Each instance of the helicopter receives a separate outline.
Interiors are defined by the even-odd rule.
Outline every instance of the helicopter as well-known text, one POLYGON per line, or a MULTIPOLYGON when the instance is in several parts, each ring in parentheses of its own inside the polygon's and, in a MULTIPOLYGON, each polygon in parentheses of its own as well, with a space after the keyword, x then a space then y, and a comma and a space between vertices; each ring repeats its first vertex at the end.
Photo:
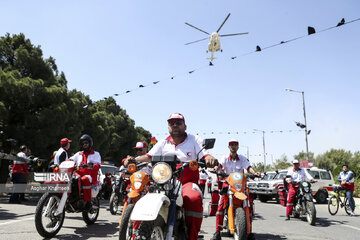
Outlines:
POLYGON ((219 32, 223 26, 230 16, 230 12, 215 33, 214 31, 212 34, 211 34, 186 22, 185 23, 185 24, 202 32, 208 35, 209 35, 209 37, 194 41, 184 44, 187 45, 195 43, 209 39, 210 41, 208 44, 208 48, 207 52, 211 52, 210 63, 210 65, 213 65, 212 62, 214 58, 214 53, 220 50, 222 52, 220 41, 220 37, 226 37, 231 36, 248 34, 248 32, 231 34, 226 34, 220 35, 219 32))

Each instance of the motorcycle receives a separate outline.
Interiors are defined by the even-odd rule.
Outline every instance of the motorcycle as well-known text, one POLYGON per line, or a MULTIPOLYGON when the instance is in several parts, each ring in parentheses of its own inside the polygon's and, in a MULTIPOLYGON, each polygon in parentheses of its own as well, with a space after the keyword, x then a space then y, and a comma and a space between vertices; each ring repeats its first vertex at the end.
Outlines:
MULTIPOLYGON (((293 217, 298 218, 301 216, 305 215, 308 223, 311 225, 315 225, 316 217, 316 209, 313 200, 312 192, 311 187, 311 183, 307 181, 303 181, 299 183, 295 182, 290 183, 299 185, 299 189, 297 190, 296 197, 294 204, 293 217)), ((284 181, 284 185, 288 182, 284 181)))
MULTIPOLYGON (((129 192, 125 195, 124 204, 121 217, 119 223, 119 240, 128 240, 132 239, 133 235, 133 228, 134 222, 130 220, 130 216, 133 210, 134 206, 139 199, 147 193, 148 189, 148 185, 150 182, 150 180, 145 172, 141 171, 135 171, 148 164, 149 163, 140 163, 136 164, 132 163, 128 165, 128 169, 124 174, 129 174, 134 173, 130 177, 130 189, 128 189, 129 192)), ((135 224, 141 224, 139 222, 135 224)))
MULTIPOLYGON (((228 175, 223 172, 217 172, 216 174, 221 177, 225 179, 225 183, 220 193, 225 196, 224 209, 228 209, 225 211, 224 222, 223 230, 227 231, 228 235, 233 235, 235 240, 248 240, 253 239, 254 235, 252 233, 252 225, 253 209, 251 208, 252 204, 249 199, 250 197, 250 191, 246 184, 248 180, 244 174, 240 172, 234 172, 228 175)), ((248 175, 249 178, 255 178, 255 175, 248 175)))
POLYGON ((177 168, 177 166, 180 162, 176 155, 156 156, 152 156, 152 176, 153 184, 149 188, 149 192, 135 203, 130 219, 133 221, 140 221, 141 224, 137 232, 137 239, 152 239, 159 240, 168 239, 183 240, 188 239, 187 233, 188 233, 185 221, 185 216, 183 207, 182 190, 182 178, 184 169, 188 167, 193 171, 198 171, 199 164, 198 159, 199 153, 204 149, 209 149, 213 147, 215 139, 205 139, 204 142, 203 147, 197 155, 197 159, 186 163, 181 163, 181 167, 177 168))
POLYGON ((124 200, 127 194, 127 183, 129 180, 129 178, 125 176, 125 175, 129 174, 127 169, 122 169, 124 170, 120 170, 119 175, 115 175, 112 184, 112 191, 109 203, 110 207, 110 211, 112 215, 116 215, 119 205, 123 205, 124 204, 124 200))
POLYGON ((111 173, 106 173, 102 183, 99 195, 100 196, 104 199, 110 199, 110 197, 112 193, 112 177, 113 177, 111 173))
MULTIPOLYGON (((35 224, 37 232, 44 238, 50 238, 55 236, 60 230, 63 224, 65 216, 65 211, 69 213, 82 212, 83 219, 87 225, 93 224, 96 221, 99 214, 100 204, 97 195, 99 190, 92 188, 92 197, 91 201, 92 205, 91 209, 87 211, 85 209, 86 204, 83 200, 81 194, 81 187, 79 183, 79 175, 76 173, 78 169, 73 161, 65 161, 60 164, 59 169, 59 174, 64 174, 69 177, 63 177, 62 181, 55 182, 57 187, 62 186, 66 186, 65 190, 61 193, 57 192, 47 192, 43 194, 38 203, 35 212, 35 224)), ((87 167, 86 165, 82 165, 83 168, 87 167)))

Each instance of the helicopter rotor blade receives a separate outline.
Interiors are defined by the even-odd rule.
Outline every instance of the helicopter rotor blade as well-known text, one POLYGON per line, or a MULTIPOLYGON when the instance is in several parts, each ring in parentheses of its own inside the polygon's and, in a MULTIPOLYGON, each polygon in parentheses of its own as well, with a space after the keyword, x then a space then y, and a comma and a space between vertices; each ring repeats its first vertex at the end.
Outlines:
POLYGON ((191 44, 202 41, 209 39, 207 38, 209 37, 205 38, 191 42, 184 44, 187 45, 191 44))
POLYGON ((230 15, 230 13, 229 13, 221 25, 216 32, 219 32, 220 30, 223 26, 229 17, 230 15))
POLYGON ((244 35, 249 33, 247 32, 243 33, 240 33, 230 34, 218 35, 221 37, 233 36, 238 35, 244 35))
POLYGON ((185 23, 185 24, 200 31, 208 35, 211 35, 209 33, 192 25, 186 22, 185 23))

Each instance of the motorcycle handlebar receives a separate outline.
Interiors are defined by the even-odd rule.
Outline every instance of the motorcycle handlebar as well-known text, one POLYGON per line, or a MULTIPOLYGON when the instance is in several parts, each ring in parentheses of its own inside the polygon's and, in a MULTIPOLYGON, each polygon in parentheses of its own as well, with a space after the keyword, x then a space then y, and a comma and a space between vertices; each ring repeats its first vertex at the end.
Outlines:
POLYGON ((246 177, 251 179, 254 180, 257 176, 253 174, 249 174, 247 175, 246 176, 246 177))

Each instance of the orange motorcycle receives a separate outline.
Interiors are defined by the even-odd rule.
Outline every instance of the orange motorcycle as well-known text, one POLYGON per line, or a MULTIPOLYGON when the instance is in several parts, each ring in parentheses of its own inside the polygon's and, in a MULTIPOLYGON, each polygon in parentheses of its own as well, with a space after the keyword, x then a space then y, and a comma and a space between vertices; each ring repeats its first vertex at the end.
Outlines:
MULTIPOLYGON (((234 172, 227 176, 225 180, 229 187, 224 186, 223 190, 227 191, 227 195, 224 195, 224 208, 228 210, 225 211, 224 222, 224 229, 226 229, 233 235, 235 240, 247 240, 253 238, 252 229, 252 214, 250 208, 251 204, 249 200, 250 192, 248 187, 246 186, 247 180, 246 176, 240 172, 234 172)), ((226 175, 223 173, 219 175, 226 175)))
POLYGON ((130 177, 130 188, 126 198, 119 223, 119 239, 124 240, 128 240, 132 239, 133 234, 133 230, 134 224, 141 224, 139 223, 135 223, 130 220, 130 216, 134 207, 135 203, 143 196, 147 193, 150 181, 149 177, 147 175, 144 171, 136 171, 148 163, 141 163, 137 165, 133 163, 128 165, 128 172, 133 174, 130 177))

